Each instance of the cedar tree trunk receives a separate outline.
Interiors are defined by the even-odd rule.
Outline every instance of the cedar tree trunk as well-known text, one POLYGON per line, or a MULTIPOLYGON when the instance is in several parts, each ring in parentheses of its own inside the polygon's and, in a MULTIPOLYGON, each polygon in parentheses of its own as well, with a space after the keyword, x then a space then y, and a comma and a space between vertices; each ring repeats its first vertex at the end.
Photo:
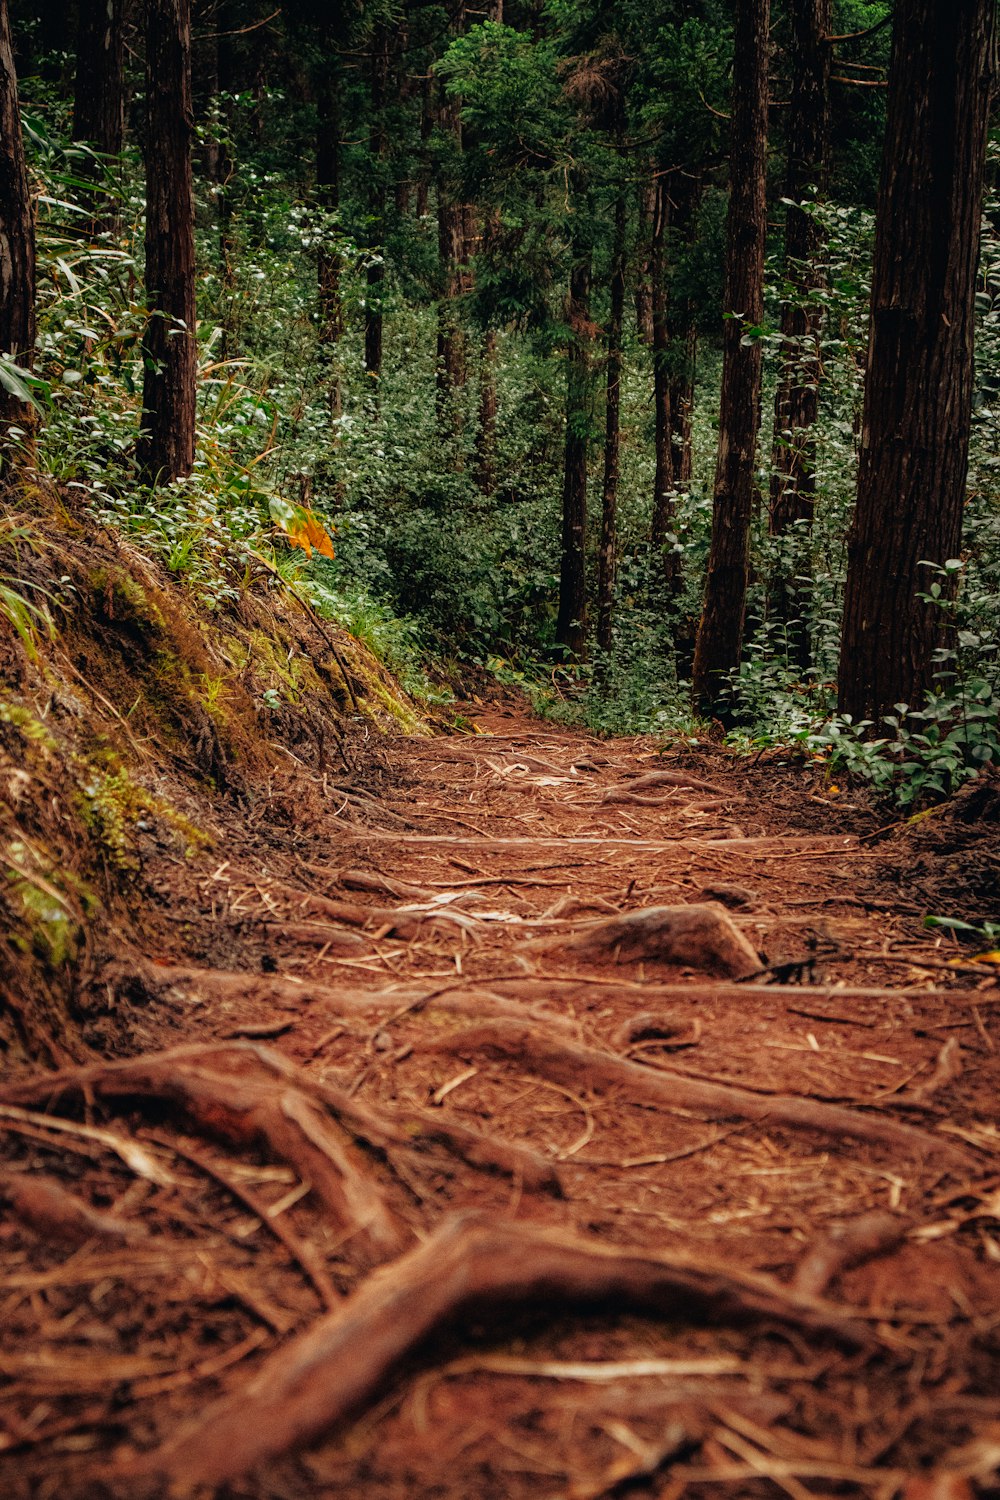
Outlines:
POLYGON ((788 293, 782 305, 783 366, 776 396, 769 517, 770 532, 778 538, 792 533, 794 539, 772 581, 771 601, 774 614, 788 624, 794 658, 804 667, 809 659, 809 635, 802 617, 805 602, 802 587, 794 581, 809 574, 808 533, 813 517, 815 494, 815 428, 818 412, 820 310, 809 302, 823 275, 819 265, 825 236, 815 219, 798 207, 810 189, 825 190, 829 150, 831 48, 826 39, 831 30, 831 0, 792 0, 791 90, 786 171, 785 274, 788 293))
POLYGON ((383 356, 383 314, 382 299, 385 275, 383 252, 386 206, 385 161, 387 148, 385 114, 389 59, 388 33, 380 25, 373 39, 370 66, 371 122, 369 136, 369 145, 371 181, 369 208, 371 221, 370 246, 375 252, 368 265, 366 279, 364 358, 365 369, 372 382, 377 403, 383 356))
POLYGON ((598 559, 597 604, 598 613, 597 644, 607 654, 611 648, 617 554, 616 549, 617 509, 619 473, 621 381, 623 364, 622 345, 625 293, 625 255, 626 209, 624 194, 619 192, 615 217, 613 261, 610 289, 610 309, 607 335, 606 414, 601 536, 598 559))
POLYGON ((740 663, 748 566, 749 530, 754 494, 754 457, 759 421, 761 346, 756 340, 743 345, 745 325, 760 325, 763 315, 763 281, 766 222, 765 174, 767 141, 769 0, 737 0, 736 10, 730 174, 731 188, 727 225, 724 352, 720 413, 720 430, 715 479, 712 534, 703 610, 697 634, 693 670, 693 688, 696 704, 710 709, 718 692, 720 678, 740 663))
POLYGON ((73 121, 73 139, 90 143, 106 156, 118 156, 122 149, 124 134, 124 0, 79 0, 79 9, 73 121))
POLYGON ((146 48, 147 131, 146 150, 146 292, 150 314, 143 340, 144 375, 142 429, 136 450, 145 482, 171 482, 190 473, 194 463, 196 387, 194 208, 191 165, 192 125, 190 0, 146 0, 146 48))
POLYGON ((992 84, 996 0, 896 0, 885 143, 877 212, 870 332, 856 514, 850 535, 839 683, 839 710, 878 723, 896 701, 917 705, 932 684, 934 652, 944 637, 942 608, 919 598, 937 578, 924 561, 940 565, 960 554, 973 385, 974 303, 986 141, 992 84))
POLYGON ((586 643, 587 617, 585 553, 590 376, 590 257, 575 262, 571 272, 567 312, 569 328, 567 371, 562 541, 559 605, 555 639, 571 656, 582 657, 586 643))
MULTIPOLYGON (((0 352, 20 367, 30 369, 33 359, 35 335, 35 253, 33 213, 25 160, 7 0, 0 0, 0 352)), ((30 422, 33 409, 0 385, 0 435, 13 423, 25 428, 30 422)))

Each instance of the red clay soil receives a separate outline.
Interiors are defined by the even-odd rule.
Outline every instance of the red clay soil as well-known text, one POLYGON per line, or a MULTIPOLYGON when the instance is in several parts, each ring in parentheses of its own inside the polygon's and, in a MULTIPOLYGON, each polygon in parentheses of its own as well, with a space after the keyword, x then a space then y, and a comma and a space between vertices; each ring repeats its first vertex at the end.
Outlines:
POLYGON ((995 1493, 1000 1452, 1000 992, 992 967, 921 924, 940 898, 969 916, 967 870, 985 856, 972 836, 884 834, 873 814, 794 768, 663 748, 652 740, 599 741, 497 710, 482 717, 485 736, 369 742, 351 777, 324 777, 296 825, 269 821, 266 803, 223 824, 225 847, 190 863, 148 851, 149 905, 140 915, 149 960, 112 963, 81 1003, 94 1055, 112 1032, 132 1055, 7 1082, 0 1089, 0 1494, 13 1500, 205 1495, 291 1500, 334 1495, 369 1500, 594 1500, 606 1496, 961 1496, 995 1493))

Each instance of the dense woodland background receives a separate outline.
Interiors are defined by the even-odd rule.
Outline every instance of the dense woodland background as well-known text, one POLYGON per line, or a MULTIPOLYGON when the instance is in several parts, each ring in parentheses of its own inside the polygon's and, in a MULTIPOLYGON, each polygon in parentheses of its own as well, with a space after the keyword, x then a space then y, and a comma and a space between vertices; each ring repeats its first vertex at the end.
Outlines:
MULTIPOLYGON (((299 0, 171 0, 80 0, 76 5, 11 1, 4 55, 2 226, 14 270, 3 273, 5 469, 23 486, 46 481, 162 557, 208 611, 237 599, 251 563, 262 556, 326 615, 367 641, 410 688, 435 702, 475 690, 484 672, 526 687, 546 712, 600 729, 703 733, 714 720, 739 744, 795 743, 912 801, 950 791, 1000 751, 997 717, 1000 216, 994 146, 986 147, 995 6, 904 0, 892 15, 884 0, 655 0, 651 3, 330 4, 299 0), (870 431, 861 422, 871 316, 882 363, 869 379, 870 431), (864 451, 846 614, 844 577, 864 451)), ((53 602, 7 584, 0 612, 24 638, 45 627, 53 602)))

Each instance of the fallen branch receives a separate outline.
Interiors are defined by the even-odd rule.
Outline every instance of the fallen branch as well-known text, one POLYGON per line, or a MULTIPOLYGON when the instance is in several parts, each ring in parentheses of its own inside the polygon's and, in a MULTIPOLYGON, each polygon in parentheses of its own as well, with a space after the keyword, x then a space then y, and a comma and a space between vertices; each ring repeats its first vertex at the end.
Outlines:
POLYGON ((406 1356, 472 1310, 487 1306, 614 1304, 646 1314, 746 1323, 773 1322, 832 1337, 852 1347, 877 1348, 878 1340, 863 1324, 835 1306, 790 1291, 771 1278, 685 1259, 612 1248, 557 1231, 471 1214, 450 1218, 428 1241, 370 1277, 341 1307, 265 1360, 243 1387, 208 1407, 194 1425, 180 1429, 152 1453, 122 1459, 107 1477, 115 1491, 137 1495, 136 1484, 148 1479, 178 1494, 235 1480, 270 1459, 302 1447, 373 1399, 406 1356))
POLYGON ((927 1131, 849 1107, 791 1095, 759 1093, 733 1085, 707 1081, 658 1067, 654 1070, 563 1039, 551 1039, 531 1027, 514 1022, 499 1021, 428 1041, 424 1049, 470 1059, 483 1056, 512 1061, 557 1083, 579 1087, 583 1079, 590 1088, 620 1088, 634 1101, 652 1103, 668 1109, 680 1108, 702 1110, 717 1118, 737 1116, 802 1129, 865 1140, 922 1157, 934 1155, 969 1168, 969 1154, 927 1131))

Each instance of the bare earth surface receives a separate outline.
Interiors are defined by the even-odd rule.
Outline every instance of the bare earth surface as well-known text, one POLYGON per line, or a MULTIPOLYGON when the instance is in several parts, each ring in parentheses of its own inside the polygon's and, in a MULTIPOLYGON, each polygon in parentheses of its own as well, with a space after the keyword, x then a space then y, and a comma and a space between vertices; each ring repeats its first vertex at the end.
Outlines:
POLYGON ((978 835, 923 849, 799 770, 633 740, 597 741, 495 709, 479 720, 487 736, 373 742, 291 829, 253 813, 222 828, 216 850, 193 865, 149 851, 144 965, 110 969, 88 1016, 91 1042, 128 1006, 130 1059, 7 1083, 0 1091, 0 1494, 15 1500, 167 1494, 427 1500, 593 1500, 605 1496, 962 1496, 990 1493, 1000 1459, 1000 994, 992 968, 921 925, 983 856, 978 835), (623 914, 664 907, 691 910, 622 923, 623 914))

